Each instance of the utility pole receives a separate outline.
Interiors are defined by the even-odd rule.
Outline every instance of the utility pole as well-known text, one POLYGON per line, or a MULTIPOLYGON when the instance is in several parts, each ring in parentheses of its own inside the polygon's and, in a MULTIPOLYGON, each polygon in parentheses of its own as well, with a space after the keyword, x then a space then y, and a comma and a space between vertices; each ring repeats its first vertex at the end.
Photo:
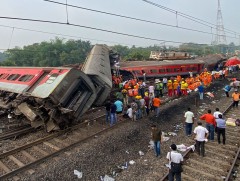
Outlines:
POLYGON ((218 5, 217 18, 216 33, 216 38, 215 40, 217 45, 223 44, 227 44, 226 37, 224 29, 222 14, 221 10, 220 1, 221 0, 218 0, 218 5))

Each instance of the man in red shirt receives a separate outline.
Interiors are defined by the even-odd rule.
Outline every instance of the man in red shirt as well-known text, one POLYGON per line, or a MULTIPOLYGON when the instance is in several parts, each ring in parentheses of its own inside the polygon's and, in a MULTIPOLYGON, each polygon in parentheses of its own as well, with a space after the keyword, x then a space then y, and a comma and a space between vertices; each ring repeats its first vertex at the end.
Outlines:
POLYGON ((214 141, 214 130, 216 126, 216 124, 215 117, 211 114, 211 110, 208 110, 208 113, 201 116, 200 118, 201 120, 205 120, 206 124, 206 128, 209 132, 209 134, 208 139, 212 141, 214 141))

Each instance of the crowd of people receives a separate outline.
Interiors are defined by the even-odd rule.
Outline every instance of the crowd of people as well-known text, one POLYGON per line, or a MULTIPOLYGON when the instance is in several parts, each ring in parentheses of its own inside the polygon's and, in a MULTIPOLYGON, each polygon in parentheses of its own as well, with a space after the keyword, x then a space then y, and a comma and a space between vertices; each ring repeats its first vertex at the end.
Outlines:
MULTIPOLYGON (((159 79, 155 79, 155 83, 148 83, 134 79, 129 80, 118 84, 120 91, 115 92, 115 99, 105 105, 107 113, 106 120, 107 124, 114 125, 118 119, 127 118, 134 121, 139 120, 143 117, 149 115, 151 111, 154 112, 154 117, 159 117, 160 111, 160 106, 162 102, 160 99, 165 94, 170 97, 186 96, 192 91, 199 91, 199 99, 203 99, 204 95, 204 88, 209 86, 215 79, 225 79, 232 70, 228 68, 217 72, 210 73, 206 71, 194 77, 191 73, 189 77, 184 79, 179 75, 175 77, 159 79)), ((193 137, 196 142, 196 150, 199 156, 205 157, 205 142, 209 141, 210 142, 214 140, 214 134, 217 133, 217 142, 220 143, 226 144, 226 134, 225 136, 226 122, 222 114, 217 107, 213 115, 210 109, 203 115, 198 119, 205 120, 205 127, 203 126, 202 121, 197 121, 197 125, 193 131, 194 118, 194 114, 189 107, 184 116, 185 132, 186 136, 193 137)), ((177 148, 175 144, 171 144, 172 151, 168 152, 167 158, 171 163, 170 165, 169 180, 173 180, 175 176, 177 180, 181 180, 181 163, 183 159, 182 155, 177 152, 177 148)), ((163 141, 162 132, 156 125, 152 125, 152 140, 154 144, 154 149, 157 157, 161 156, 161 145, 163 141)), ((233 100, 233 106, 238 108, 238 104, 240 95, 238 91, 240 83, 237 79, 233 79, 231 84, 225 86, 224 89, 227 97, 229 97, 229 92, 233 87, 234 91, 231 96, 233 100)))

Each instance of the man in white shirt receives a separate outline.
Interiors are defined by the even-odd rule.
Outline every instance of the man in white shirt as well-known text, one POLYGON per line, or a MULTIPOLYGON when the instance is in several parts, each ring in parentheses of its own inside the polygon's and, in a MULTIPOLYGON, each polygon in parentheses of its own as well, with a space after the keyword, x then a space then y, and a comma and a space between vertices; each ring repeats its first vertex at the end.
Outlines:
POLYGON ((213 115, 215 118, 216 119, 220 118, 219 117, 218 115, 220 114, 223 115, 219 110, 219 108, 216 108, 216 110, 213 115))
POLYGON ((151 85, 149 87, 149 93, 152 93, 153 97, 154 95, 154 87, 155 86, 151 85))
POLYGON ((185 131, 187 136, 191 136, 192 132, 192 126, 194 122, 194 116, 193 111, 192 113, 190 108, 189 107, 187 113, 186 111, 184 117, 186 118, 185 121, 185 131))
POLYGON ((168 174, 169 181, 173 181, 174 180, 174 176, 176 176, 176 181, 181 181, 181 174, 182 170, 180 171, 176 171, 176 168, 173 168, 173 166, 178 167, 178 168, 181 167, 181 163, 183 162, 183 156, 179 153, 177 152, 177 148, 176 144, 172 144, 171 147, 172 151, 167 153, 167 157, 166 157, 169 161, 170 165, 169 176, 168 174))
POLYGON ((202 121, 201 123, 199 120, 198 125, 194 130, 195 138, 194 138, 196 141, 196 150, 200 156, 201 155, 203 158, 205 155, 205 141, 207 141, 207 138, 209 134, 209 132, 206 128, 202 126, 202 121))

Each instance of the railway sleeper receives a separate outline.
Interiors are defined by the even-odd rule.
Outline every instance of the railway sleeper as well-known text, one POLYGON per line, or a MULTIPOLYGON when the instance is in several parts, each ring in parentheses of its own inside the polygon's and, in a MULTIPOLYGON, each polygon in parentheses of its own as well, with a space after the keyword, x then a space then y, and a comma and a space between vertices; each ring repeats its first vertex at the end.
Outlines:
POLYGON ((206 171, 201 171, 203 170, 196 169, 191 166, 183 165, 183 170, 185 171, 182 173, 190 176, 194 178, 194 179, 207 181, 205 180, 210 181, 221 181, 224 180, 220 177, 222 176, 211 175, 213 174, 206 173, 206 171), (198 177, 201 176, 201 179, 198 177))

